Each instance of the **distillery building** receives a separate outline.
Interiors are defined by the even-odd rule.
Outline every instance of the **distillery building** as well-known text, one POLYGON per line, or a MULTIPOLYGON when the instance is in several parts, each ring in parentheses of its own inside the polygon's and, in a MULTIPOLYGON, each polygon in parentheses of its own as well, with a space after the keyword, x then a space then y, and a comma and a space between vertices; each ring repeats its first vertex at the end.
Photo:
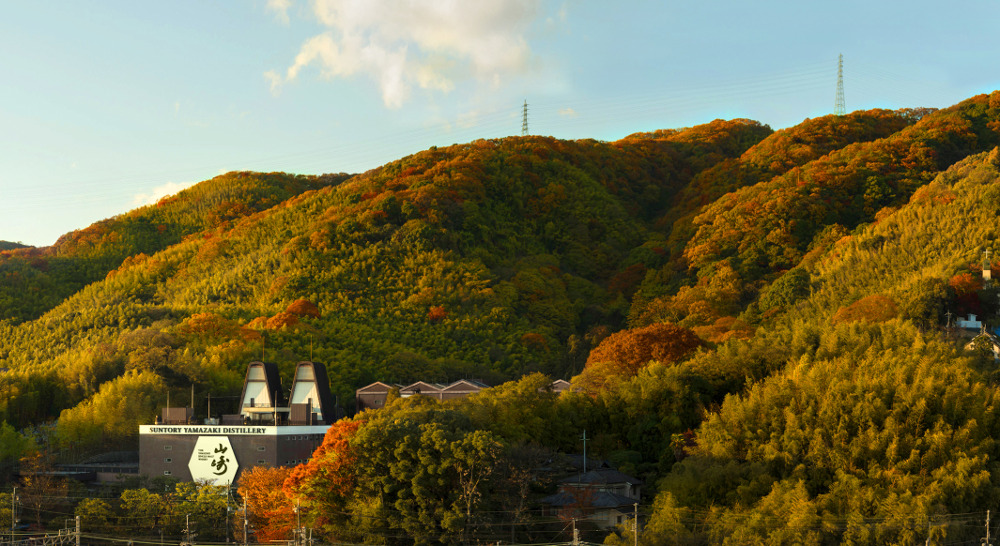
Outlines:
POLYGON ((327 430, 337 417, 325 367, 317 362, 299 362, 286 397, 276 363, 252 362, 248 367, 237 413, 197 419, 190 408, 164 408, 155 424, 140 426, 140 474, 150 477, 167 476, 183 481, 206 481, 219 485, 234 483, 242 469, 260 465, 276 466, 292 466, 307 461, 321 443, 327 430))

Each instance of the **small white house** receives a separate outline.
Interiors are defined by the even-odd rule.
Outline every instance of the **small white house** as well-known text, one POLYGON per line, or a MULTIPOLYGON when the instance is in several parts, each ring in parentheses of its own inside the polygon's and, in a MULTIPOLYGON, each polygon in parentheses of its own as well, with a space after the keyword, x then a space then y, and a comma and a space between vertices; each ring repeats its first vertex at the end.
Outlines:
POLYGON ((955 325, 957 328, 968 329, 981 330, 983 325, 981 321, 977 320, 977 316, 970 313, 967 319, 957 319, 955 325))
POLYGON ((1000 361, 1000 340, 992 334, 985 332, 983 332, 972 339, 969 343, 965 345, 965 350, 970 351, 977 349, 979 347, 984 347, 992 351, 994 357, 994 361, 1000 361))

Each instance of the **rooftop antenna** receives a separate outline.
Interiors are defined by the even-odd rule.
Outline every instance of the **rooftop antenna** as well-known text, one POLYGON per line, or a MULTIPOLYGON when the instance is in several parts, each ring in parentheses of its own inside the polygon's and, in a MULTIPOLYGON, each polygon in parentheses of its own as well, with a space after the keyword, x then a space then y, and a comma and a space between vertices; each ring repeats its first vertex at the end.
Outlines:
POLYGON ((525 98, 522 110, 522 123, 521 136, 528 136, 528 105, 525 98))
POLYGON ((838 116, 842 116, 846 114, 846 109, 843 84, 843 55, 840 53, 838 60, 838 74, 836 96, 835 102, 834 115, 838 116))

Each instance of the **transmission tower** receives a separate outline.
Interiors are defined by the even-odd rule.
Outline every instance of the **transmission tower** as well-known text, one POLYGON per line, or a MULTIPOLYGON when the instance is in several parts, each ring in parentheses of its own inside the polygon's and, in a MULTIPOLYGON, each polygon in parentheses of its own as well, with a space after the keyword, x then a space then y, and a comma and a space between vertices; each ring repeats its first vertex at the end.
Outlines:
POLYGON ((522 113, 522 125, 521 132, 522 136, 528 135, 528 105, 525 99, 523 106, 522 113))
POLYGON ((840 53, 838 61, 838 74, 836 96, 835 102, 834 115, 841 116, 846 114, 846 110, 844 94, 843 79, 843 55, 840 53))

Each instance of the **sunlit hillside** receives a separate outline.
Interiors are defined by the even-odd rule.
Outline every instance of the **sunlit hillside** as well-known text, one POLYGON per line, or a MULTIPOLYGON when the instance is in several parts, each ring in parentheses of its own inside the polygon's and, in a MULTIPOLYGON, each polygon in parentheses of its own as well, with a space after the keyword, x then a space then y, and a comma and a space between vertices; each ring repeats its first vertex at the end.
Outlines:
MULTIPOLYGON (((167 399, 204 410, 208 393, 222 401, 239 393, 249 360, 273 361, 287 377, 300 359, 324 362, 340 405, 349 412, 355 389, 368 383, 479 379, 498 387, 461 401, 438 404, 414 397, 336 424, 314 460, 281 477, 286 497, 298 495, 327 539, 370 543, 395 533, 423 542, 535 540, 529 511, 554 486, 528 471, 558 452, 577 452, 582 429, 594 440, 587 448, 644 483, 642 542, 650 544, 910 544, 928 539, 976 539, 968 514, 1000 501, 996 366, 987 337, 965 347, 974 334, 1000 326, 1000 288, 984 279, 983 268, 995 271, 1000 203, 1000 91, 942 109, 875 110, 815 118, 779 132, 752 120, 721 120, 685 129, 638 133, 613 142, 532 136, 482 140, 422 151, 356 176, 228 173, 162 201, 66 235, 50 248, 0 248, 0 409, 11 461, 31 446, 13 440, 30 435, 62 461, 137 445, 137 424, 148 422, 167 399), (576 391, 558 396, 545 390, 552 378, 570 379, 576 391), (949 327, 971 313, 980 317, 980 330, 961 332, 949 327)), ((588 538, 623 545, 630 537, 624 528, 589 532, 588 538)))

